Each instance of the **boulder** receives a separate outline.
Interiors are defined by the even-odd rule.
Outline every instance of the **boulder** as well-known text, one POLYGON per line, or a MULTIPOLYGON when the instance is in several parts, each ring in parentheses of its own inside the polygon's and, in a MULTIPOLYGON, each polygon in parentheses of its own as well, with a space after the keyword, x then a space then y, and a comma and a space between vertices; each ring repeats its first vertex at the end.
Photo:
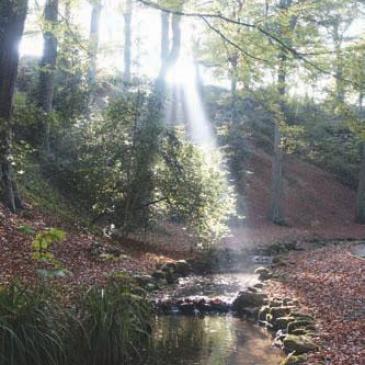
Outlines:
POLYGON ((143 287, 154 282, 154 280, 152 276, 147 274, 137 274, 133 275, 134 280, 136 281, 138 285, 143 287))
POLYGON ((295 320, 295 318, 293 317, 287 316, 289 317, 281 317, 273 319, 272 323, 275 330, 282 330, 286 329, 289 323, 295 320))
POLYGON ((290 334, 285 337, 283 341, 284 349, 287 353, 294 353, 298 355, 318 350, 318 346, 311 340, 308 337, 304 336, 298 336, 292 335, 290 334))
POLYGON ((182 303, 179 307, 180 312, 185 315, 191 315, 195 314, 195 305, 192 303, 182 303))
POLYGON ((233 301, 232 305, 232 309, 237 312, 242 312, 244 308, 247 308, 260 307, 264 304, 267 297, 265 294, 260 293, 256 293, 245 291, 247 292, 240 292, 236 299, 233 301))
POLYGON ((160 268, 161 271, 166 272, 172 272, 172 273, 176 271, 176 264, 173 262, 166 262, 168 263, 164 263, 160 268))
POLYGON ((288 315, 294 307, 288 306, 282 307, 272 307, 270 311, 274 319, 281 317, 284 317, 288 315))
POLYGON ((298 329, 302 329, 315 330, 315 326, 313 321, 305 319, 299 320, 298 319, 293 322, 289 323, 287 329, 288 333, 291 334, 294 330, 298 329))
POLYGON ((165 274, 166 276, 165 272, 164 272, 160 270, 157 270, 152 273, 152 277, 157 280, 161 280, 165 279, 165 274))
POLYGON ((262 321, 266 321, 266 315, 270 313, 270 307, 266 306, 264 306, 260 308, 258 315, 258 319, 262 321))
POLYGON ((270 301, 269 306, 272 307, 281 307, 283 305, 283 301, 278 299, 272 299, 274 300, 270 301))
POLYGON ((281 365, 295 365, 304 364, 307 362, 308 358, 309 357, 305 354, 299 355, 295 355, 291 354, 283 361, 281 365))
POLYGON ((165 272, 165 277, 167 284, 173 284, 177 282, 178 278, 176 274, 170 271, 166 271, 168 272, 165 272))
POLYGON ((299 329, 295 329, 291 331, 291 334, 299 336, 300 335, 307 335, 308 333, 308 331, 306 329, 302 328, 297 328, 299 329))
POLYGON ((189 263, 185 260, 177 260, 175 264, 175 270, 176 274, 183 276, 187 276, 191 271, 191 267, 189 263))

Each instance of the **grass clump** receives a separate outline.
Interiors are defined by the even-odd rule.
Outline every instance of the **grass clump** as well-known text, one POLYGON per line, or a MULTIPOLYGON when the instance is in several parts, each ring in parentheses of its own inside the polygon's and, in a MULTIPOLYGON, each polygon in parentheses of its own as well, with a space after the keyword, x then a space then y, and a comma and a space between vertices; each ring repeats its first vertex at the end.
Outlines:
POLYGON ((66 350, 64 341, 67 331, 64 309, 58 305, 53 293, 49 289, 42 286, 32 289, 16 282, 7 287, 3 287, 0 291, 0 365, 55 365, 66 364, 66 350))
POLYGON ((150 323, 151 309, 145 298, 144 292, 139 288, 135 287, 133 283, 126 277, 122 278, 112 278, 105 287, 101 287, 95 286, 88 290, 82 299, 80 311, 80 318, 83 331, 86 337, 87 342, 82 344, 82 358, 84 362, 90 365, 115 365, 135 363, 141 360, 147 348, 151 330, 150 323))

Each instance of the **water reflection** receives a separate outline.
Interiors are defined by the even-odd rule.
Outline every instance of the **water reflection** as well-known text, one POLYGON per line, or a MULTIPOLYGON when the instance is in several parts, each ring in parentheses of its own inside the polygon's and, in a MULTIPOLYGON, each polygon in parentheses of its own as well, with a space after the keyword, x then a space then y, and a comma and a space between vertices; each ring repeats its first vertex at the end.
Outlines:
POLYGON ((169 365, 274 365, 281 362, 282 356, 279 350, 273 348, 271 344, 271 337, 262 329, 248 322, 229 316, 208 316, 203 318, 178 316, 162 316, 156 318, 154 326, 154 359, 150 364, 169 365))

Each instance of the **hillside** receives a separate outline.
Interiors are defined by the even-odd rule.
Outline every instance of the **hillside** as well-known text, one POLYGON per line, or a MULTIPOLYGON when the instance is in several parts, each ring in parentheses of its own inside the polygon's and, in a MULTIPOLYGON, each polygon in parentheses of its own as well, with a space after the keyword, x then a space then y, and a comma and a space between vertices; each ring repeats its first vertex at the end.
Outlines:
POLYGON ((251 143, 250 156, 242 167, 246 172, 244 179, 239 186, 239 193, 243 194, 247 215, 242 228, 233 228, 233 236, 225 241, 229 244, 238 247, 249 244, 266 243, 276 241, 293 241, 297 239, 332 239, 336 238, 345 239, 361 239, 365 237, 365 226, 354 223, 354 212, 356 196, 356 192, 344 185, 333 175, 309 163, 303 161, 293 156, 284 156, 284 186, 285 198, 284 207, 287 226, 281 227, 270 223, 267 218, 270 202, 271 156, 251 143))

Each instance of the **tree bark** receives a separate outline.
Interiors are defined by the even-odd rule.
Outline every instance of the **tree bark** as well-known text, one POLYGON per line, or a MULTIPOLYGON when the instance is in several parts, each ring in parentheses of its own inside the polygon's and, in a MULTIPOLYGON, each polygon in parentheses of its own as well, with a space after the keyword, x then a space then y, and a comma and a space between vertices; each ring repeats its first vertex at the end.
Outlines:
POLYGON ((283 153, 281 140, 280 121, 283 118, 285 122, 285 106, 286 84, 286 55, 282 53, 279 60, 278 82, 279 104, 279 115, 274 122, 274 154, 272 164, 272 175, 271 198, 269 217, 272 222, 276 224, 285 224, 283 205, 284 192, 283 189, 283 153))
POLYGON ((181 16, 173 13, 171 22, 172 34, 172 44, 170 49, 166 57, 162 59, 160 73, 158 79, 163 81, 165 78, 168 72, 171 68, 176 62, 179 56, 181 45, 181 30, 180 26, 181 20, 181 16))
POLYGON ((127 0, 126 5, 126 9, 124 14, 125 34, 124 32, 125 37, 124 46, 124 73, 123 77, 124 81, 126 84, 130 83, 131 79, 131 61, 132 39, 132 0, 127 0))
POLYGON ((169 53, 169 24, 170 14, 166 12, 161 12, 161 64, 164 63, 169 53))
POLYGON ((43 148, 49 156, 50 150, 50 132, 49 115, 53 109, 53 104, 55 81, 55 73, 57 57, 57 48, 58 44, 54 28, 57 24, 58 20, 58 0, 46 0, 44 15, 45 24, 44 39, 44 49, 42 58, 40 64, 39 100, 39 104, 44 114, 44 118, 42 122, 42 140, 43 148))
POLYGON ((100 18, 102 7, 100 1, 94 1, 93 4, 91 18, 90 26, 89 45, 89 56, 90 60, 88 72, 88 79, 91 86, 95 84, 96 78, 96 69, 97 57, 99 42, 99 28, 100 18))
POLYGON ((345 97, 345 89, 343 79, 343 65, 342 48, 341 50, 342 42, 342 36, 339 30, 339 19, 333 25, 333 39, 335 47, 336 63, 336 98, 339 103, 344 103, 345 97))
POLYGON ((356 222, 361 224, 365 224, 365 142, 363 142, 362 145, 362 154, 360 170, 358 187, 357 192, 356 213, 356 222))
POLYGON ((12 165, 12 125, 11 121, 12 113, 12 106, 19 59, 18 46, 23 33, 25 20, 27 11, 27 0, 21 0, 15 3, 11 0, 1 0, 0 7, 0 12, 2 16, 0 19, 0 168, 1 180, 3 188, 3 200, 10 210, 14 212, 23 207, 21 199, 13 176, 12 165))

